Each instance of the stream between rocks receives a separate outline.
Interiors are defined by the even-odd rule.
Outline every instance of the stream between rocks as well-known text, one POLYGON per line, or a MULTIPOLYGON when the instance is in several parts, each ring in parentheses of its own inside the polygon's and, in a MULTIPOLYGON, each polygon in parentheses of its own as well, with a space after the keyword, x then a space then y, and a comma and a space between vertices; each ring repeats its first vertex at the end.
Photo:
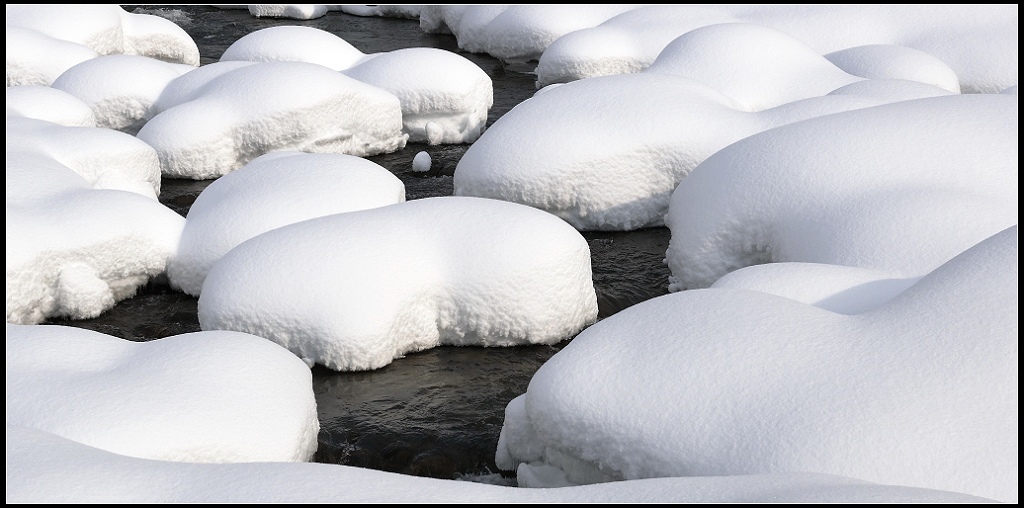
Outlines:
MULTIPOLYGON (((525 392, 533 373, 572 338, 555 345, 497 348, 444 346, 406 356, 383 368, 370 372, 338 373, 319 366, 313 368, 313 384, 320 421, 319 448, 314 460, 422 476, 514 484, 513 472, 500 473, 493 460, 507 402, 525 392)), ((423 33, 417 20, 355 16, 335 11, 313 21, 255 18, 245 10, 173 5, 169 6, 125 6, 127 11, 155 14, 172 19, 192 36, 200 50, 202 64, 214 63, 231 43, 250 32, 277 25, 303 25, 323 29, 344 39, 366 54, 410 47, 434 47, 458 53, 482 67, 493 80, 494 100, 487 125, 536 92, 530 66, 504 63, 490 56, 459 51, 455 36, 423 33)), ((666 228, 652 228, 629 232, 583 232, 591 248, 593 278, 602 318, 644 300, 667 294, 668 268, 662 263, 670 236, 666 228)), ((97 318, 77 321, 53 319, 44 323, 81 327, 135 341, 146 341, 200 330, 197 314, 197 299, 171 289, 163 276, 153 279, 136 294, 97 318)), ((455 166, 470 145, 429 145, 410 143, 401 151, 367 158, 393 172, 405 183, 407 200, 452 195, 455 166), (429 172, 412 172, 412 159, 419 151, 429 152, 433 163, 429 172)), ((163 179, 160 201, 184 216, 201 191, 213 181, 163 179)))

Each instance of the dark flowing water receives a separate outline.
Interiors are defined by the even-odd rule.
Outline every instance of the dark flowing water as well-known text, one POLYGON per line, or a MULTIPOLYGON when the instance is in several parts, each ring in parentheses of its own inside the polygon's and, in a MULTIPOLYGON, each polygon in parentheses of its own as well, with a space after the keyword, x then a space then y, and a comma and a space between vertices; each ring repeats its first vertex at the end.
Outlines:
MULTIPOLYGON (((525 391, 534 372, 569 341, 552 346, 530 346, 507 348, 441 347, 407 356, 372 372, 338 373, 318 366, 312 371, 321 429, 316 461, 342 464, 436 478, 481 477, 497 473, 494 456, 507 402, 525 391)), ((223 10, 207 6, 125 6, 126 10, 156 14, 173 19, 193 37, 200 49, 203 64, 216 62, 231 43, 254 30, 281 25, 305 25, 332 32, 367 54, 410 47, 433 47, 456 52, 476 63, 491 76, 494 88, 494 105, 489 114, 488 125, 535 92, 533 75, 488 56, 462 52, 453 36, 424 34, 416 20, 352 16, 337 11, 312 21, 255 18, 245 10, 223 10)), ((584 233, 591 247, 593 276, 602 319, 630 305, 667 293, 668 268, 662 262, 670 236, 666 228, 653 228, 625 233, 584 233)), ((74 321, 52 320, 47 323, 87 328, 134 341, 146 341, 198 330, 197 299, 172 290, 160 276, 139 290, 137 294, 95 319, 74 321)), ((452 194, 454 169, 469 145, 440 145, 409 144, 402 151, 368 158, 395 173, 405 184, 408 200, 452 194), (424 150, 432 156, 432 169, 424 174, 411 172, 413 156, 424 150)), ((210 181, 163 179, 160 201, 183 215, 210 181)))

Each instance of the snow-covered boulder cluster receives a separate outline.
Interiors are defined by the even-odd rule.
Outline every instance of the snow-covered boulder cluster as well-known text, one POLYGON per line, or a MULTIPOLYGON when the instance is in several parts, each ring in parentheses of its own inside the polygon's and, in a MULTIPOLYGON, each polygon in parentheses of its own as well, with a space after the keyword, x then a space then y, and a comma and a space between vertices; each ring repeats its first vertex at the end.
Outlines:
POLYGON ((290 5, 212 6, 298 22, 252 31, 227 47, 219 61, 201 65, 197 43, 172 20, 111 5, 7 5, 7 292, 7 501, 11 502, 843 502, 1018 502, 1017 410, 1018 122, 1016 5, 736 5, 290 5), (358 372, 383 368, 408 354, 443 345, 494 347, 559 343, 571 339, 508 404, 494 458, 523 488, 419 478, 310 462, 317 451, 319 426, 311 366, 358 372), (535 65, 537 92, 486 128, 495 93, 489 73, 457 52, 421 47, 367 54, 336 34, 301 22, 345 14, 416 19, 422 32, 453 34, 460 49, 504 59, 503 73, 535 65), (669 235, 663 295, 599 320, 588 231, 626 231, 665 226, 669 235), (96 318, 153 280, 194 297, 201 331, 138 343, 52 321, 96 318), (456 195, 407 200, 405 184, 390 170, 364 157, 399 151, 409 144, 473 144, 445 176, 449 154, 416 153, 409 178, 448 177, 456 195), (163 178, 210 180, 184 218, 158 201, 163 178))

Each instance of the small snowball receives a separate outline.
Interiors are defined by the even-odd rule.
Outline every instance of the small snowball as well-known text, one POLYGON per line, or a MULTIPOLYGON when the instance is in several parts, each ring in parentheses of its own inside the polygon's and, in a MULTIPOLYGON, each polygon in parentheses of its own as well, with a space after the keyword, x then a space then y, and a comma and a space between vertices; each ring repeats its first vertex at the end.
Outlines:
POLYGON ((431 158, 429 154, 425 151, 421 151, 416 154, 413 160, 412 167, 412 171, 417 172, 426 172, 430 170, 431 166, 431 158))

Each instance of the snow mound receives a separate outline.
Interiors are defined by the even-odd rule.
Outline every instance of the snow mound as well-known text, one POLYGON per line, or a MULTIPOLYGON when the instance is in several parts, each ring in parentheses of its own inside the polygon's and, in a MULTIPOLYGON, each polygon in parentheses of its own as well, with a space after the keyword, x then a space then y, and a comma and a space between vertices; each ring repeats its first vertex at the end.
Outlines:
POLYGON ((147 459, 201 462, 309 461, 317 447, 318 422, 310 370, 289 352, 261 338, 235 332, 194 332, 148 342, 132 342, 89 330, 63 326, 7 324, 6 403, 6 425, 23 426, 52 433, 73 441, 122 455, 147 459))
POLYGON ((673 234, 665 257, 671 271, 670 290, 706 287, 727 273, 749 265, 773 262, 805 262, 852 266, 891 272, 898 277, 922 276, 979 241, 1017 223, 1018 199, 1017 97, 1007 94, 943 96, 902 102, 817 118, 769 130, 739 141, 703 161, 673 192, 666 223, 673 234))
POLYGON ((597 302, 592 280, 589 244, 576 230, 550 214, 512 203, 474 198, 447 197, 422 199, 379 208, 312 219, 269 231, 235 247, 214 265, 203 284, 198 310, 201 328, 244 331, 276 341, 310 363, 321 364, 336 370, 368 370, 380 368, 403 355, 441 345, 509 346, 523 344, 552 344, 568 338, 597 319, 597 302))
MULTIPOLYGON (((390 93, 347 77, 320 65, 302 62, 266 62, 223 66, 213 74, 205 74, 202 80, 189 79, 190 72, 179 78, 196 87, 183 87, 191 92, 174 96, 180 103, 160 102, 161 111, 139 130, 138 137, 154 147, 160 156, 163 175, 178 178, 207 179, 219 177, 237 169, 262 154, 277 150, 292 150, 316 153, 342 153, 365 157, 403 148, 408 136, 402 133, 401 107, 398 99, 390 93)), ((179 90, 174 81, 167 86, 179 90)))
POLYGON ((538 370, 525 393, 508 404, 496 456, 499 467, 518 470, 518 477, 584 483, 667 476, 727 475, 797 471, 842 475, 881 483, 952 491, 1013 503, 1017 502, 1017 354, 1017 226, 1010 227, 960 254, 881 307, 856 315, 841 315, 773 295, 746 290, 706 289, 676 293, 640 303, 588 328, 538 370))
POLYGON ((405 200, 405 188, 401 181, 385 168, 362 158, 340 154, 309 154, 297 152, 273 152, 258 157, 242 168, 218 179, 205 188, 190 208, 177 252, 169 261, 167 271, 171 286, 194 296, 199 295, 206 276, 213 264, 235 246, 266 231, 311 218, 395 204, 405 200))

